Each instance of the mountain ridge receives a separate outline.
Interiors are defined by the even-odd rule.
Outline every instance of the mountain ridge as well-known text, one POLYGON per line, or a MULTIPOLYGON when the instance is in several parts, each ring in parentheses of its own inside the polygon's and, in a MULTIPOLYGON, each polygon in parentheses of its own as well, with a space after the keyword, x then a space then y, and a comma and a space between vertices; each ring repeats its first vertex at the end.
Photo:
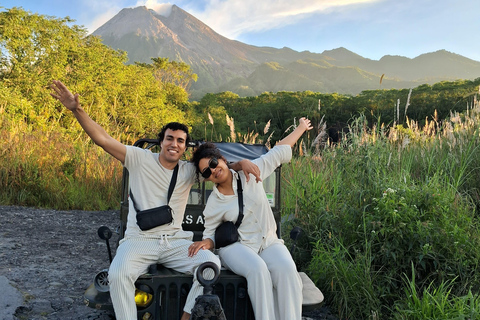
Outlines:
POLYGON ((480 76, 480 62, 462 56, 442 49, 431 53, 426 53, 413 58, 391 55, 386 55, 377 61, 365 58, 343 47, 328 50, 318 53, 307 51, 298 52, 287 47, 279 48, 254 46, 224 37, 195 17, 177 6, 172 4, 169 16, 162 15, 144 6, 124 9, 91 34, 102 37, 103 43, 115 49, 120 49, 128 53, 129 63, 142 62, 150 63, 153 57, 163 57, 187 63, 198 76, 198 80, 192 87, 192 96, 200 97, 207 93, 231 91, 242 96, 257 95, 267 91, 321 91, 326 93, 335 92, 346 94, 356 94, 364 90, 375 89, 405 88, 447 80, 474 79, 480 76), (282 68, 272 68, 271 63, 276 63, 282 68))

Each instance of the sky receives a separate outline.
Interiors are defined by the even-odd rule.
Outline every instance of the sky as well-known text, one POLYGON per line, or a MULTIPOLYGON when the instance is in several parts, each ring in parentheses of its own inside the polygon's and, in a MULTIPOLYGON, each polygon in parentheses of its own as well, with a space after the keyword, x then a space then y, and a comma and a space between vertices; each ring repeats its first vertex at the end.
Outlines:
POLYGON ((442 50, 446 50, 480 62, 480 0, 280 0, 79 0, 0 0, 0 11, 18 6, 30 12, 61 18, 68 16, 75 20, 75 24, 85 26, 90 34, 117 14, 121 9, 145 6, 167 16, 169 8, 174 4, 191 14, 225 37, 252 45, 280 48, 287 47, 297 51, 308 51, 317 53, 343 47, 366 58, 377 60, 386 55, 394 55, 414 58, 422 54, 442 50))

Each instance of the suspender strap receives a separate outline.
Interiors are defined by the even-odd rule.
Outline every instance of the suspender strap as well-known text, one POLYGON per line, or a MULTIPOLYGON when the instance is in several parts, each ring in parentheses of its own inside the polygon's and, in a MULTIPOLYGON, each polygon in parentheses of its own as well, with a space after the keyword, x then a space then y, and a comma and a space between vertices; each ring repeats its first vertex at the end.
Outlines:
MULTIPOLYGON (((167 204, 168 204, 172 195, 176 184, 179 167, 178 162, 174 169, 170 183, 168 192, 167 197, 167 204)), ((140 211, 136 206, 136 204, 132 193, 131 190, 130 190, 129 194, 133 204, 134 208, 137 212, 140 211)))
POLYGON ((243 191, 240 177, 238 177, 237 182, 238 203, 239 205, 239 215, 235 225, 237 228, 239 227, 242 221, 244 216, 243 211, 243 191))

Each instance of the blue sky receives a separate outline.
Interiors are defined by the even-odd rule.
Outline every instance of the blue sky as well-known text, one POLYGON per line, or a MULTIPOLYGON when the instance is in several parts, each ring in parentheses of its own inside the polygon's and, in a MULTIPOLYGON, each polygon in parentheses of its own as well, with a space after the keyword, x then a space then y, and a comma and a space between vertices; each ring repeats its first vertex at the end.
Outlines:
POLYGON ((480 62, 480 0, 280 0, 173 0, 167 1, 148 0, 0 0, 0 6, 7 8, 16 6, 32 12, 50 16, 63 17, 68 16, 92 32, 114 16, 123 8, 140 6, 144 5, 157 11, 164 11, 174 4, 193 15, 225 37, 256 46, 269 46, 277 48, 288 47, 298 51, 309 51, 318 53, 340 47, 344 47, 366 58, 377 60, 386 55, 397 55, 413 58, 421 54, 443 49, 480 62))

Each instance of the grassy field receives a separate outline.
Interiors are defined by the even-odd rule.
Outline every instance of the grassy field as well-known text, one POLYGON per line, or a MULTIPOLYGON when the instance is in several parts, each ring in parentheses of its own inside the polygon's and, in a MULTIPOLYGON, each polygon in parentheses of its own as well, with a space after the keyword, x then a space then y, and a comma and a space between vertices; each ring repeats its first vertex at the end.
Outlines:
POLYGON ((62 209, 103 210, 119 208, 122 167, 120 163, 97 146, 93 144, 87 136, 83 135, 74 139, 62 132, 34 129, 22 122, 10 123, 3 122, 3 126, 0 132, 0 186, 2 191, 0 195, 0 203, 7 205, 16 205, 62 209))
MULTIPOLYGON (((477 103, 464 114, 452 114, 448 121, 428 120, 421 129, 415 121, 407 121, 407 126, 370 124, 361 116, 353 120, 340 143, 333 144, 319 136, 312 148, 301 142, 296 150, 297 156, 283 168, 283 215, 286 221, 283 230, 288 231, 292 226, 299 225, 305 231, 293 255, 300 269, 305 270, 321 289, 328 303, 341 319, 475 319, 480 317, 479 280, 478 270, 480 254, 480 231, 477 210, 480 204, 480 107, 477 103)), ((0 163, 0 203, 5 204, 64 209, 103 210, 119 208, 122 166, 89 140, 85 133, 73 138, 63 132, 34 128, 23 122, 12 122, 0 116, 0 163)))
POLYGON ((389 127, 367 125, 361 116, 352 123, 341 144, 333 145, 326 142, 321 150, 293 160, 291 164, 284 166, 283 215, 288 221, 285 231, 298 224, 304 231, 304 236, 299 242, 294 256, 301 269, 305 269, 325 294, 326 300, 343 319, 478 319, 480 315, 479 281, 480 231, 477 210, 479 206, 480 158, 480 110, 477 104, 464 115, 454 114, 446 121, 429 121, 422 129, 412 120, 406 127, 393 125, 389 127))

